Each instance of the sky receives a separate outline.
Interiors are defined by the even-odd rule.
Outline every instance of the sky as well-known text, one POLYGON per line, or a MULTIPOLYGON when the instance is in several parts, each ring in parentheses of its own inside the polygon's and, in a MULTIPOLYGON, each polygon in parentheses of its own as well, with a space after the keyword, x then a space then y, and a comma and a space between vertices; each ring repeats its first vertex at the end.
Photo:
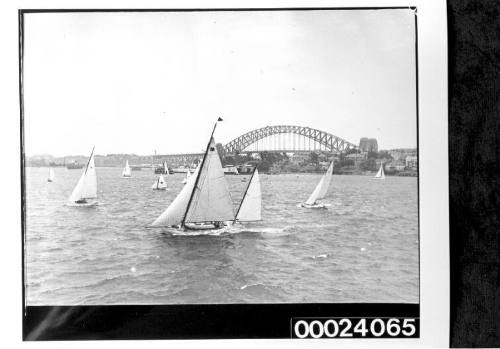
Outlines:
POLYGON ((221 115, 224 119, 215 133, 216 141, 224 144, 246 132, 269 125, 281 124, 307 126, 331 133, 355 144, 363 137, 377 138, 379 149, 416 147, 415 27, 413 10, 358 10, 214 12, 112 13, 33 13, 25 15, 24 52, 24 105, 25 149, 26 155, 49 154, 56 156, 88 154, 95 144, 97 154, 132 153, 139 155, 201 152, 205 147, 214 122, 221 115))

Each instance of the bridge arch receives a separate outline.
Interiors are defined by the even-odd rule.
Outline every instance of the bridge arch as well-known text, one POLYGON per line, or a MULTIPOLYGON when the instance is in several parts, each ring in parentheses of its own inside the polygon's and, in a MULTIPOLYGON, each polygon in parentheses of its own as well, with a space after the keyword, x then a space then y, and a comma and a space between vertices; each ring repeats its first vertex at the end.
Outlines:
POLYGON ((344 152, 351 149, 356 149, 357 146, 341 138, 329 133, 308 127, 285 125, 279 125, 275 126, 268 126, 250 131, 232 140, 224 146, 224 151, 227 153, 239 153, 244 151, 248 147, 261 139, 274 135, 282 133, 295 134, 308 138, 322 145, 330 151, 333 152, 344 152))

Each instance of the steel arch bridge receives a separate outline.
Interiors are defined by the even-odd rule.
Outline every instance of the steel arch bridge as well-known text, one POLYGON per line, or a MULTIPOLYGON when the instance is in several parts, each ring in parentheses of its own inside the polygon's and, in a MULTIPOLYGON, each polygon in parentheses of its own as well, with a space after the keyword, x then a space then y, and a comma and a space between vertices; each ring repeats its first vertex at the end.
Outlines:
POLYGON ((294 134, 308 138, 324 147, 328 151, 340 153, 352 149, 357 149, 357 146, 341 138, 329 133, 308 127, 285 125, 279 125, 275 126, 268 126, 250 131, 234 139, 225 145, 224 148, 225 153, 240 153, 253 144, 264 138, 275 135, 284 134, 294 134))

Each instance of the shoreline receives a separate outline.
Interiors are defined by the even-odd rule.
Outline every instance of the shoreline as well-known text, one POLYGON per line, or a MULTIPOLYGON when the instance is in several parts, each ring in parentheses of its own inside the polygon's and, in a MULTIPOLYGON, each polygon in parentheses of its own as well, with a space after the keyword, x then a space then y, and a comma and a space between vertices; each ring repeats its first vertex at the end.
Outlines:
MULTIPOLYGON (((333 175, 346 175, 369 176, 374 176, 377 171, 349 171, 335 170, 334 168, 333 175)), ((260 172, 263 174, 269 175, 294 174, 298 175, 303 174, 324 174, 324 171, 278 171, 276 172, 260 172)), ((388 177, 418 177, 417 171, 404 171, 391 173, 386 171, 385 174, 388 177)), ((26 166, 26 168, 66 168, 66 166, 26 166)), ((97 166, 96 164, 96 168, 106 168, 121 169, 121 166, 97 166)), ((153 168, 148 168, 144 167, 138 171, 149 171, 154 172, 153 168)), ((242 176, 246 175, 250 175, 250 173, 239 173, 238 175, 242 176)), ((176 173, 185 174, 180 172, 173 172, 172 174, 176 173)), ((67 169, 70 170, 82 170, 80 169, 67 169)), ((233 174, 225 174, 228 175, 235 175, 233 174)))

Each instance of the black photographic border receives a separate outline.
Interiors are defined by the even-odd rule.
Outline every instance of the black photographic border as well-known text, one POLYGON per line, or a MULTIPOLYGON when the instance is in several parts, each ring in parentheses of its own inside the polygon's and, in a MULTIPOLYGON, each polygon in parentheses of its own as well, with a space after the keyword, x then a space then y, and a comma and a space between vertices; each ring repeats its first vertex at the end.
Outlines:
POLYGON ((135 339, 224 339, 291 338, 290 321, 292 317, 326 317, 330 316, 361 317, 400 317, 419 318, 421 290, 420 247, 420 160, 417 169, 418 247, 419 302, 414 304, 400 303, 291 303, 269 304, 200 304, 69 306, 25 306, 25 253, 24 248, 26 225, 26 204, 24 132, 23 60, 24 56, 24 15, 31 13, 111 12, 161 12, 278 11, 359 10, 376 10, 407 9, 415 12, 416 113, 417 141, 417 154, 420 159, 419 145, 418 33, 416 7, 392 6, 394 7, 318 7, 264 8, 214 8, 158 9, 24 9, 18 10, 19 30, 19 88, 21 128, 20 132, 21 194, 22 286, 23 340, 112 340, 135 339))

